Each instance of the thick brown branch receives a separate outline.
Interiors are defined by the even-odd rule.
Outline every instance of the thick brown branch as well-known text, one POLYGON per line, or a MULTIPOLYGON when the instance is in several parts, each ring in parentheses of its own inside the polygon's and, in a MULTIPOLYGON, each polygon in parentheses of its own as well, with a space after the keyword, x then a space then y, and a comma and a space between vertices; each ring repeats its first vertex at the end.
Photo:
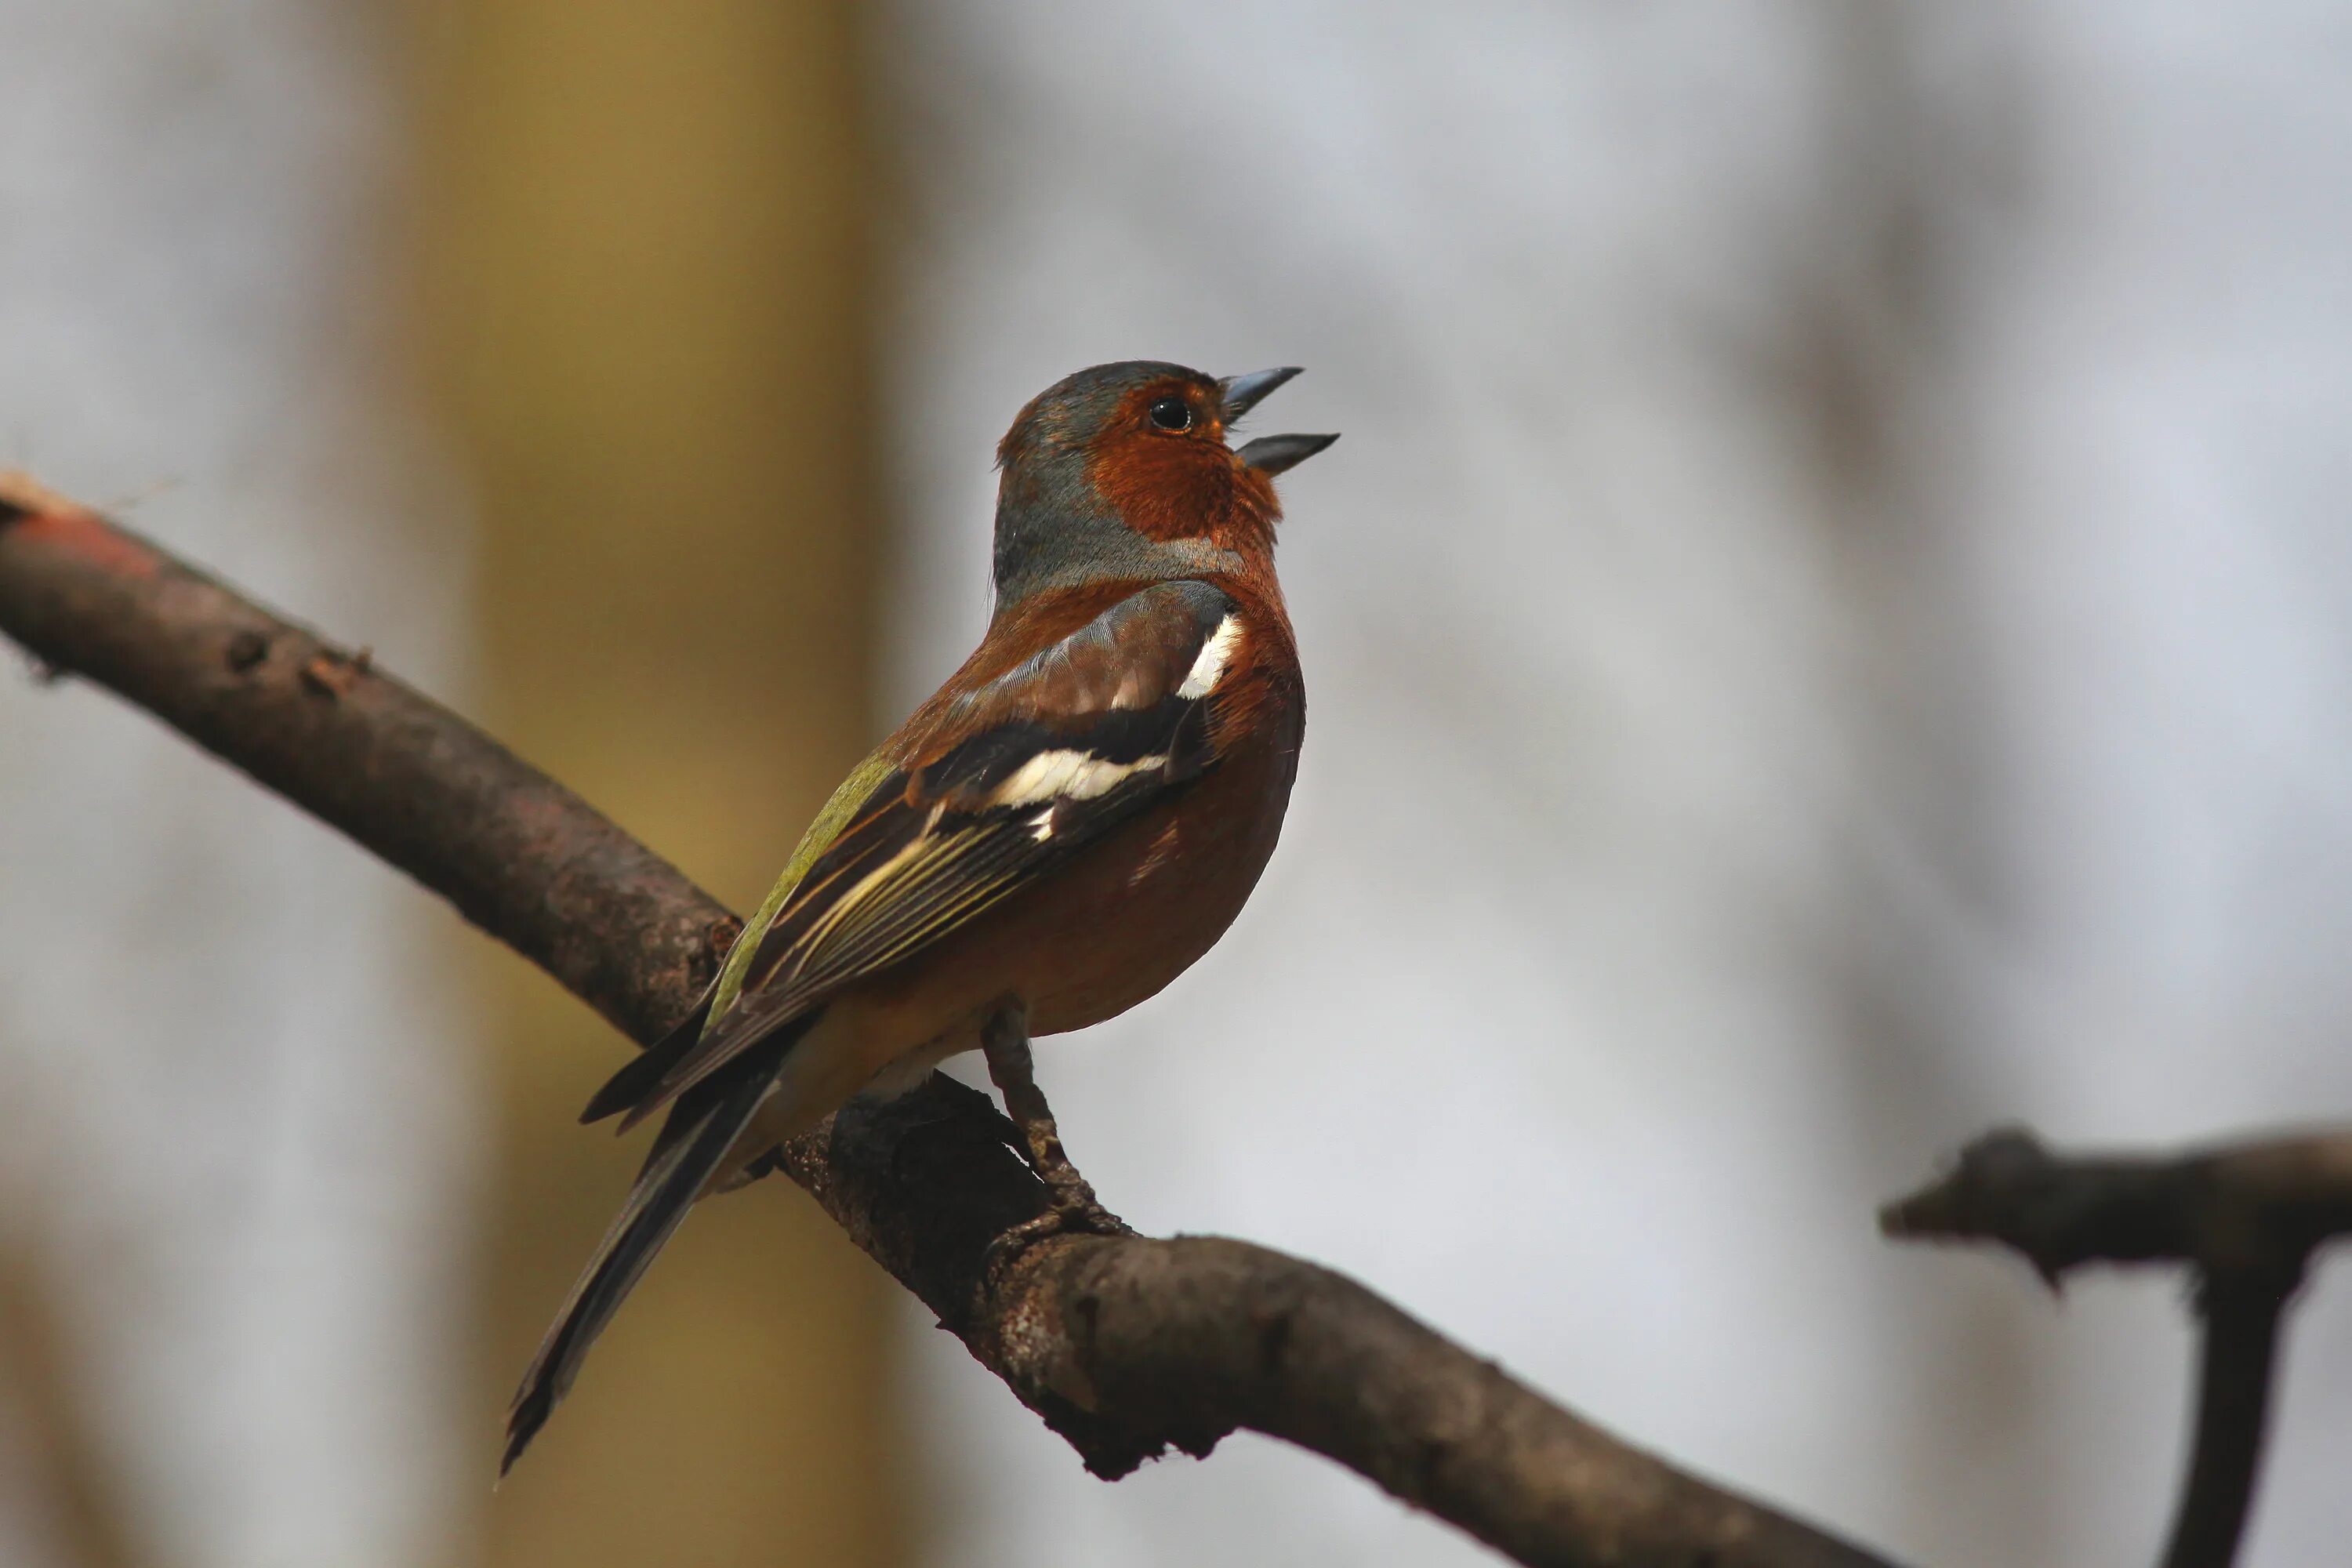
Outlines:
POLYGON ((2252 1499, 2263 1443, 2281 1319, 2315 1247, 2352 1228, 2352 1133, 2326 1133, 2242 1142, 2175 1158, 2053 1156, 2028 1131, 2002 1129, 1971 1144, 1945 1176, 1881 1211, 1882 1229, 1898 1238, 1994 1240, 2020 1252, 2053 1288, 2066 1271, 2090 1262, 2182 1262, 2196 1268, 2204 1329, 2191 1454, 2164 1563, 2166 1568, 2224 1568, 2233 1561, 2252 1499))
MULTIPOLYGON (((1055 1237, 989 1266, 991 1240, 1042 1210, 1045 1197, 986 1098, 940 1078, 887 1106, 856 1105, 782 1152, 778 1163, 1100 1474, 1115 1478, 1170 1447, 1202 1455, 1229 1431, 1247 1426, 1317 1449, 1528 1563, 1870 1568, 1878 1559, 1675 1470, 1554 1405, 1341 1276, 1254 1246, 1208 1238, 1055 1237)), ((468 920, 531 959, 641 1044, 687 1011, 735 925, 724 909, 590 807, 469 726, 355 655, 277 616, 89 511, 0 476, 0 628, 47 667, 108 686, 450 900, 468 920)))
POLYGON ((642 1041, 683 1012, 736 929, 731 915, 629 836, 472 726, 373 668, 368 658, 278 616, 86 510, 55 500, 15 476, 0 475, 0 628, 52 670, 85 676, 121 695, 447 899, 468 920, 536 963, 632 1037, 642 1041))

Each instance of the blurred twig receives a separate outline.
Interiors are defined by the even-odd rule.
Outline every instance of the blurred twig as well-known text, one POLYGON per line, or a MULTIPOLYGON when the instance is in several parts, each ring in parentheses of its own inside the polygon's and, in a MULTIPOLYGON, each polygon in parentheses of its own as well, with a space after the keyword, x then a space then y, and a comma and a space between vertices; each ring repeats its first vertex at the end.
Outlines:
MULTIPOLYGON (((1736 1568, 1885 1568, 1879 1559, 1672 1468, 1573 1415, 1343 1277, 1258 1247, 1214 1238, 1054 1237, 991 1267, 990 1242, 1045 1207, 1045 1197, 984 1098, 937 1076, 926 1089, 881 1107, 854 1106, 785 1150, 778 1163, 1101 1475, 1115 1478, 1171 1447, 1200 1456, 1234 1428, 1251 1427, 1323 1453, 1527 1563, 1736 1568)), ((89 510, 0 475, 0 628, 47 666, 104 684, 436 891, 643 1044, 688 1009, 736 927, 733 917, 648 849, 484 734, 367 662, 268 611, 89 510)))
POLYGON ((2053 1155, 2028 1131, 2002 1129, 1969 1146, 1948 1174, 1881 1212, 1882 1229, 1896 1238, 1992 1239, 2020 1252, 2054 1289, 2066 1272, 2089 1262, 2186 1262, 2196 1270, 2203 1331, 2195 1440, 2163 1568, 2224 1568, 2233 1561, 2250 1507, 2262 1453, 2281 1317, 2318 1245, 2352 1229, 2352 1133, 2326 1133, 2236 1143, 2179 1157, 2068 1158, 2053 1155))

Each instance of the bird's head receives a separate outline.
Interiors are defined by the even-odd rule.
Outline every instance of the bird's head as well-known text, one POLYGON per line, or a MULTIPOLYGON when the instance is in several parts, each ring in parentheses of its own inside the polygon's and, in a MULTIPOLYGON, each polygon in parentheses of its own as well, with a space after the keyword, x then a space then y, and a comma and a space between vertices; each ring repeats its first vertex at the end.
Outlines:
POLYGON ((1037 396, 1021 413, 999 446, 1000 493, 996 521, 994 577, 1000 608, 1042 590, 1126 578, 1160 579, 1269 563, 1279 509, 1271 479, 1332 444, 1337 435, 1265 436, 1234 448, 1228 440, 1230 426, 1299 371, 1287 367, 1220 379, 1171 363, 1121 362, 1077 372, 1037 396))

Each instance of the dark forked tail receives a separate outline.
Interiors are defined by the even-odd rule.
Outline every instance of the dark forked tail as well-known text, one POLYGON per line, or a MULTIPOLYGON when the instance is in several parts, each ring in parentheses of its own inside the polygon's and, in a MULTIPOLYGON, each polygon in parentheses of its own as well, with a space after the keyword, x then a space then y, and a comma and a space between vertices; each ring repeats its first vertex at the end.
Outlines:
POLYGON ((569 1389, 590 1347, 720 1165, 773 1083, 776 1055, 763 1050, 740 1070, 708 1084, 708 1093, 681 1100, 672 1110, 640 1175, 528 1369, 510 1409, 499 1474, 504 1477, 569 1389))

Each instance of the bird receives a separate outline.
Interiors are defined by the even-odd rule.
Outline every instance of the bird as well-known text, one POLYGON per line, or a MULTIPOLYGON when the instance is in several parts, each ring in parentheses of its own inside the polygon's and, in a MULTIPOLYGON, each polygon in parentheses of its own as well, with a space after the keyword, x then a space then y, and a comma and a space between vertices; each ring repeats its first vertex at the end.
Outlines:
POLYGON ((499 1475, 509 1471, 572 1384, 589 1348, 696 1201, 750 1181, 771 1151, 857 1097, 903 1094, 951 1056, 980 1049, 1051 1202, 999 1244, 1063 1229, 1123 1231, 1069 1161, 1034 1073, 1029 1040, 1103 1022, 1155 995, 1218 942, 1244 906, 1274 851, 1298 764, 1306 703, 1296 638, 1273 564, 1280 508, 1273 479, 1331 446, 1337 435, 1269 435, 1233 446, 1233 426, 1300 371, 1293 365, 1218 379, 1172 363, 1131 360, 1076 371, 1027 403, 998 446, 991 623, 964 664, 849 774, 823 808, 689 1016, 597 1090, 581 1121, 619 1117, 622 1131, 667 1112, 634 1185, 544 1338, 511 1405, 499 1475))

